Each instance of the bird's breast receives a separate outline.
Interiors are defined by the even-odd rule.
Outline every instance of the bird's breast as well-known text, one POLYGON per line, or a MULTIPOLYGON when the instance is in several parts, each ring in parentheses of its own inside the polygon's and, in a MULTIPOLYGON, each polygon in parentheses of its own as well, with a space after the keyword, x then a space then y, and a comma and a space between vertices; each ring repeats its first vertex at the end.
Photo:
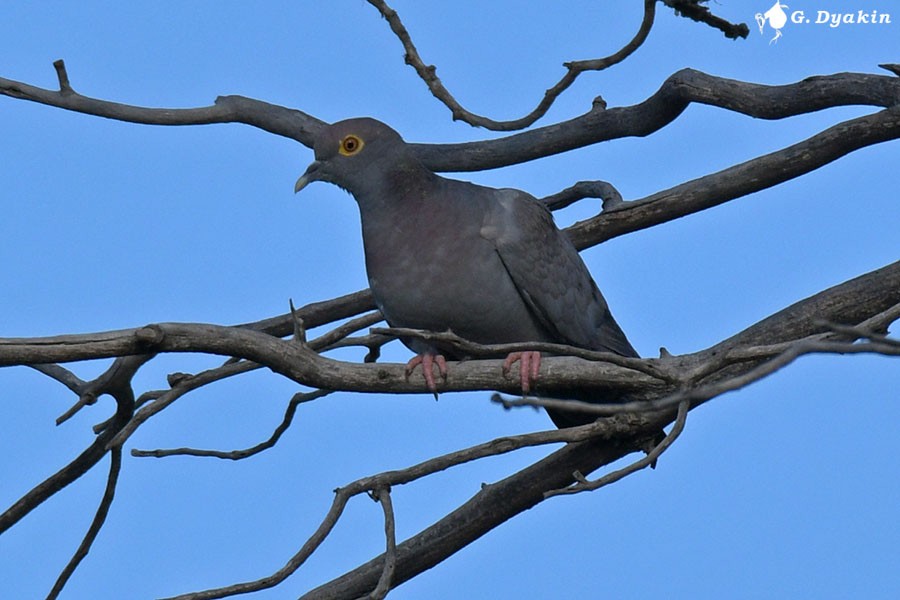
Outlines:
POLYGON ((394 326, 439 331, 450 330, 467 339, 484 344, 542 340, 544 336, 507 273, 492 243, 480 236, 480 222, 459 223, 434 215, 423 219, 421 215, 402 215, 385 224, 362 222, 368 279, 374 296, 389 323, 394 326))

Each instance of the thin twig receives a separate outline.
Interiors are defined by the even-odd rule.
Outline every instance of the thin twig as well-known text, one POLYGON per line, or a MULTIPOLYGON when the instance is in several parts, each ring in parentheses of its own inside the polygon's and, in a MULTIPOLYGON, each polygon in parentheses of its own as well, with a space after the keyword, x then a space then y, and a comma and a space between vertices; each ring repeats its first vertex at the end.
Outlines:
POLYGON ((550 210, 559 210, 567 207, 581 199, 588 198, 598 198, 602 200, 602 211, 611 211, 623 203, 622 195, 610 182, 596 180, 594 181, 580 181, 565 189, 552 195, 543 198, 542 200, 550 210))
POLYGON ((64 60, 60 59, 53 62, 53 65, 56 71, 60 89, 60 94, 65 95, 74 94, 74 91, 70 84, 64 60))
POLYGON ((141 366, 149 360, 151 356, 124 356, 116 359, 106 371, 87 385, 96 385, 97 395, 110 394, 116 401, 116 413, 107 426, 83 452, 61 469, 34 487, 0 515, 0 535, 14 525, 47 499, 92 469, 112 447, 106 445, 125 425, 133 415, 134 407, 134 395, 131 384, 132 379, 141 366))
POLYGON ((322 352, 339 346, 341 341, 347 338, 353 333, 375 324, 383 320, 381 312, 376 310, 350 320, 325 334, 316 338, 310 342, 310 347, 315 350, 322 352))
POLYGON ((595 490, 618 481, 635 472, 655 465, 660 455, 669 448, 683 431, 690 406, 689 401, 683 401, 679 404, 676 421, 671 430, 646 456, 623 468, 592 481, 587 480, 580 472, 575 475, 576 483, 568 487, 549 491, 544 494, 545 498, 561 495, 566 495, 595 490))
POLYGON ((154 457, 158 458, 179 455, 185 455, 201 457, 210 457, 233 460, 242 460, 274 447, 282 435, 291 425, 298 405, 307 402, 324 397, 332 392, 320 389, 312 392, 295 394, 289 403, 281 422, 268 439, 249 448, 229 451, 186 448, 144 450, 136 449, 131 449, 131 455, 137 457, 154 457))
POLYGON ((122 449, 119 445, 110 449, 110 467, 107 482, 103 496, 90 526, 78 548, 66 566, 60 574, 48 595, 46 600, 53 600, 57 598, 80 563, 86 556, 107 518, 109 510, 114 498, 118 478, 121 468, 122 449))
POLYGON ((396 548, 395 517, 391 497, 391 491, 389 486, 385 486, 372 491, 372 497, 381 504, 384 514, 384 524, 386 543, 386 549, 383 570, 376 587, 368 596, 359 600, 383 600, 390 590, 397 559, 396 548))
POLYGON ((350 494, 339 488, 336 492, 333 502, 326 516, 315 532, 295 555, 290 559, 286 565, 273 574, 255 581, 236 584, 220 588, 189 593, 168 598, 162 600, 212 600, 229 596, 258 591, 276 586, 299 568, 316 550, 328 536, 340 517, 348 501, 354 494, 350 494))
POLYGON ((115 445, 122 445, 143 423, 169 406, 181 397, 191 391, 220 380, 261 368, 259 364, 249 361, 242 361, 226 364, 182 379, 173 387, 163 393, 136 412, 134 416, 111 443, 115 445))

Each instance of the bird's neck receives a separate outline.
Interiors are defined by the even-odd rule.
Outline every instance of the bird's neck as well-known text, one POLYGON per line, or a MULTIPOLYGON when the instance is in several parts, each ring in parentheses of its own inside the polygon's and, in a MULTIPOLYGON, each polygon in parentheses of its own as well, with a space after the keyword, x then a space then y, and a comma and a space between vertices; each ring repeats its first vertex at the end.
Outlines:
POLYGON ((352 193, 358 203, 363 221, 375 221, 386 220, 394 222, 410 217, 424 210, 433 200, 428 192, 433 190, 440 177, 436 175, 417 162, 411 161, 396 164, 383 171, 375 184, 366 186, 364 191, 352 193))

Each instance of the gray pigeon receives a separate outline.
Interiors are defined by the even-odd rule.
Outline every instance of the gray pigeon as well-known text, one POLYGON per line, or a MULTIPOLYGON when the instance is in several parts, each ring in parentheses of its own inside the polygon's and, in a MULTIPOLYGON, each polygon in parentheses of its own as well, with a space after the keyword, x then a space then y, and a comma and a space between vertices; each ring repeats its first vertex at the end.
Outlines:
MULTIPOLYGON (((483 344, 537 341, 559 343, 631 357, 638 356, 611 314, 605 300, 570 239, 556 227, 547 206, 530 195, 516 189, 496 189, 438 176, 422 165, 396 131, 372 118, 355 118, 325 127, 314 140, 315 159, 296 183, 295 193, 313 181, 331 182, 352 194, 359 205, 368 279, 376 302, 390 326, 453 332, 466 339, 483 344)), ((433 365, 446 377, 445 355, 453 359, 465 358, 416 339, 403 340, 418 356, 408 363, 407 373, 420 364, 431 392, 436 392, 433 365)), ((503 366, 505 371, 518 360, 523 393, 530 391, 540 371, 540 352, 510 354, 503 366)), ((590 422, 595 418, 583 412, 548 410, 558 428, 590 422)), ((613 403, 618 399, 587 397, 575 390, 558 396, 613 403)))

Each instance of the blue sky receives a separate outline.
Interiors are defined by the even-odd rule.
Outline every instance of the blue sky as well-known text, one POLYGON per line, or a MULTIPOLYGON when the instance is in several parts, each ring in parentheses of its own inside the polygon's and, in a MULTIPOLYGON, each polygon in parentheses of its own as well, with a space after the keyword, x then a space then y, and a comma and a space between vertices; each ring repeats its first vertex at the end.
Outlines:
MULTIPOLYGON (((718 399, 691 414, 686 431, 653 472, 643 472, 601 492, 551 500, 502 526, 449 560, 394 591, 390 598, 650 598, 890 598, 900 589, 900 478, 897 470, 900 370, 895 359, 811 356, 753 387, 718 399)), ((0 336, 28 336, 108 330, 161 321, 243 322, 366 287, 357 215, 353 199, 334 187, 317 183, 295 198, 291 188, 312 154, 294 142, 242 125, 165 128, 114 122, 2 97, 0 101, 0 265, 0 336)), ((304 407, 277 448, 247 461, 126 458, 112 512, 93 549, 69 584, 64 599, 153 598, 258 578, 278 569, 316 527, 340 484, 500 436, 551 427, 545 414, 528 410, 504 413, 482 394, 386 396, 338 394, 304 407)), ((74 89, 87 95, 146 106, 207 106, 219 94, 241 94, 303 110, 327 121, 367 114, 388 122, 412 142, 481 140, 496 135, 453 122, 403 60, 399 43, 368 3, 334 2, 7 3, 0 11, 0 76, 52 88, 57 84, 51 61, 64 57, 74 89)), ((583 254, 622 326, 642 355, 698 351, 806 296, 896 260, 900 244, 896 176, 900 147, 896 142, 864 149, 807 176, 706 212, 608 242, 583 254)), ((520 117, 562 75, 561 62, 610 54, 631 38, 641 17, 638 2, 395 2, 421 52, 464 106, 497 119, 520 117)), ((711 6, 718 15, 752 25, 748 40, 731 41, 662 7, 647 44, 621 66, 582 76, 540 124, 580 115, 598 94, 614 107, 642 101, 676 70, 687 67, 726 77, 775 85, 842 71, 880 73, 877 63, 900 62, 900 6, 890 0, 792 1, 788 10, 891 13, 891 25, 787 24, 777 45, 757 30, 752 16, 769 8, 768 0, 723 0, 711 6)), ((630 200, 799 141, 837 122, 873 111, 854 106, 772 123, 693 105, 674 123, 648 138, 623 139, 516 167, 461 176, 488 185, 517 187, 543 197, 582 179, 608 179, 630 200)), ((8 505, 91 443, 91 426, 109 416, 112 403, 105 399, 59 428, 53 422, 74 400, 62 387, 25 368, 0 369, 0 504, 8 505)), ((228 449, 250 446, 270 435, 297 385, 262 371, 188 395, 143 427, 125 449, 183 446, 228 449)), ((0 598, 43 598, 89 525, 104 485, 105 462, 0 537, 0 598)), ((482 483, 497 480, 546 454, 547 449, 526 451, 454 470, 394 491, 399 537, 409 537, 470 497, 482 483)), ((371 500, 354 499, 329 541, 294 578, 253 598, 291 598, 367 560, 383 548, 381 510, 371 500)), ((166 373, 215 365, 208 357, 165 356, 143 369, 135 380, 139 390, 163 387, 166 373)), ((598 208, 587 202, 556 217, 564 225, 598 208)), ((398 345, 385 352, 384 360, 406 361, 409 352, 398 345)), ((93 363, 74 367, 85 379, 104 367, 93 363)))

